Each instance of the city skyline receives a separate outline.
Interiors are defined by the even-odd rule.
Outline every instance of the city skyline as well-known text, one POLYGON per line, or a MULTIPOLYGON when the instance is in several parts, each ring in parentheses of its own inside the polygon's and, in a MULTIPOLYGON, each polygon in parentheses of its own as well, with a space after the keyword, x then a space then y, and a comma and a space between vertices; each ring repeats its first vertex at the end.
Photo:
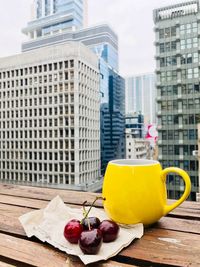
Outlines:
MULTIPOLYGON (((104 0, 100 1, 96 0, 88 0, 88 26, 104 23, 108 23, 119 36, 119 62, 120 74, 124 76, 132 75, 136 75, 141 73, 152 72, 155 70, 155 61, 154 63, 155 49, 153 44, 154 40, 154 37, 152 12, 154 8, 160 7, 160 0, 152 0, 146 3, 141 3, 141 1, 124 0, 123 3, 119 0, 113 0, 109 1, 104 0), (123 23, 119 18, 123 17, 123 23), (139 22, 140 27, 137 26, 139 22)), ((11 55, 21 52, 21 43, 27 39, 21 32, 21 30, 26 24, 26 22, 30 20, 30 6, 33 0, 20 0, 20 4, 18 0, 9 0, 4 2, 0 11, 1 24, 0 29, 1 37, 1 44, 0 57, 11 55), (7 14, 6 10, 9 10, 9 17, 7 14), (7 26, 5 31, 5 25, 7 26)), ((171 0, 162 0, 162 6, 171 4, 171 0)), ((174 3, 181 2, 176 0, 174 3)))

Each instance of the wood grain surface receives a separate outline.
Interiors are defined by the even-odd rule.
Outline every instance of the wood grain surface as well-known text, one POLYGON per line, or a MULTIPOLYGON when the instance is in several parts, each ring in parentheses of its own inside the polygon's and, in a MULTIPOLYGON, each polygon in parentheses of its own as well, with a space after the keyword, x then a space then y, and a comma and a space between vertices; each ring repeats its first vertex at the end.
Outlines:
MULTIPOLYGON (((0 184, 0 267, 18 266, 21 267, 36 266, 40 267, 65 266, 80 267, 84 266, 77 257, 72 257, 54 248, 46 243, 41 242, 35 238, 28 239, 18 219, 22 215, 30 211, 45 207, 52 198, 58 195, 63 199, 66 204, 72 207, 81 207, 82 203, 86 200, 90 203, 94 200, 96 194, 92 193, 69 191, 65 190, 9 185, 0 184)), ((182 205, 172 212, 166 217, 161 218, 157 223, 150 227, 145 229, 145 234, 140 240, 136 240, 116 256, 108 261, 93 264, 88 266, 107 267, 147 266, 200 266, 200 203, 188 202, 184 202, 182 205)), ((98 200, 97 207, 102 207, 102 202, 98 200)))

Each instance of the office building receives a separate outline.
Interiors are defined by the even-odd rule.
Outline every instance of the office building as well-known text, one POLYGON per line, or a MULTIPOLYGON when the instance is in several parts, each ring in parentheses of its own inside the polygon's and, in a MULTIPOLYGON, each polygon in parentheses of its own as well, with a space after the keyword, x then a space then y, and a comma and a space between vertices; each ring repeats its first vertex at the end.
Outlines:
POLYGON ((125 130, 126 148, 126 158, 129 159, 151 159, 149 158, 150 154, 150 143, 146 140, 143 138, 136 138, 135 135, 130 128, 126 128, 125 130))
POLYGON ((125 82, 123 78, 115 72, 109 69, 109 76, 108 83, 109 81, 108 97, 107 95, 108 101, 101 104, 101 170, 102 174, 104 174, 107 163, 111 160, 125 158, 125 98, 125 82))
MULTIPOLYGON (((157 85, 157 104, 158 130, 159 136, 158 140, 159 150, 159 160, 162 164, 164 168, 170 166, 176 166, 181 168, 188 172, 190 176, 192 184, 192 191, 190 195, 190 200, 195 200, 199 187, 198 168, 198 161, 192 152, 197 149, 197 124, 200 120, 200 97, 199 74, 199 43, 200 17, 199 2, 195 0, 174 5, 156 9, 153 14, 155 29, 156 63, 157 85)), ((184 184, 180 177, 169 175, 168 184, 168 189, 169 197, 178 198, 182 195, 184 188, 184 184)))
POLYGON ((31 38, 29 35, 29 40, 23 43, 22 44, 22 52, 28 51, 42 47, 57 44, 65 43, 70 41, 74 41, 81 42, 88 47, 100 58, 104 59, 108 66, 118 72, 118 38, 114 31, 113 31, 109 25, 103 24, 102 25, 98 25, 82 29, 72 31, 62 32, 56 32, 51 35, 47 36, 40 36, 36 38, 31 38))
POLYGON ((25 34, 29 36, 29 38, 34 40, 41 37, 45 37, 54 34, 82 28, 84 23, 84 12, 86 12, 86 3, 84 3, 84 0, 34 0, 32 7, 32 19, 22 31, 25 34))
POLYGON ((147 123, 155 123, 156 121, 156 104, 155 106, 156 98, 156 97, 155 74, 151 73, 146 73, 148 74, 133 75, 135 76, 128 77, 125 79, 126 95, 126 114, 133 113, 140 113, 144 115, 144 122, 147 123))
POLYGON ((144 119, 144 115, 143 115, 139 113, 130 113, 125 116, 125 125, 126 129, 130 129, 132 134, 135 138, 143 138, 145 135, 144 119))
MULTIPOLYGON (((101 124, 101 160, 102 164, 101 169, 103 175, 108 161, 115 158, 115 157, 120 158, 121 152, 116 152, 116 148, 123 151, 123 156, 125 153, 125 147, 120 149, 116 144, 121 143, 119 139, 123 137, 121 141, 125 146, 124 139, 124 131, 122 135, 123 128, 125 128, 123 115, 124 113, 124 101, 125 96, 124 91, 124 80, 118 73, 118 38, 114 31, 107 24, 102 24, 91 27, 57 32, 53 32, 49 35, 43 36, 39 36, 36 38, 32 38, 29 33, 29 40, 22 44, 22 51, 25 52, 33 50, 42 47, 47 47, 55 44, 64 43, 71 41, 81 42, 85 45, 98 56, 99 60, 100 84, 101 108, 100 116, 101 124), (106 135, 109 130, 109 137, 106 135), (113 110, 113 105, 115 104, 114 111, 113 110), (121 97, 120 101, 117 97, 121 97), (117 98, 113 101, 113 97, 117 98), (113 147, 113 139, 115 144, 113 147), (120 104, 123 103, 123 108, 120 104)), ((49 25, 52 23, 49 20, 49 25)))
POLYGON ((139 159, 150 158, 150 143, 143 137, 145 137, 144 116, 141 114, 135 113, 131 113, 125 116, 125 128, 126 158, 129 159, 139 159))
POLYGON ((76 42, 42 48, 32 51, 0 59, 0 180, 6 182, 63 188, 70 189, 94 191, 101 188, 100 173, 100 112, 99 79, 98 58, 90 50, 80 43, 76 42))

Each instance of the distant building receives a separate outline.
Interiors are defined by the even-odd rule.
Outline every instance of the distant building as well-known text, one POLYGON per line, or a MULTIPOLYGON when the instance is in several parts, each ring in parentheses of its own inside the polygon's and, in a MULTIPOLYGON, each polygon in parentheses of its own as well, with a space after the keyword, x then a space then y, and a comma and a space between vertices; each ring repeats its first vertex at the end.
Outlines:
POLYGON ((66 31, 79 29, 83 27, 84 21, 84 8, 86 8, 86 3, 82 0, 34 0, 32 8, 32 19, 25 28, 21 31, 30 37, 29 38, 34 40, 41 37, 45 37, 57 33, 66 32, 66 31))
POLYGON ((139 112, 144 115, 144 122, 147 123, 155 123, 156 121, 156 95, 155 76, 152 72, 148 74, 144 74, 132 76, 125 79, 126 83, 125 82, 126 94, 126 114, 133 113, 138 113, 139 112))
POLYGON ((135 159, 150 158, 150 143, 144 138, 145 136, 144 117, 142 114, 134 113, 126 115, 125 120, 125 128, 126 158, 129 159, 135 159))
POLYGON ((144 116, 142 114, 138 113, 130 113, 125 116, 125 127, 126 129, 130 129, 132 134, 134 138, 144 138, 145 134, 144 120, 144 116))
POLYGON ((108 102, 102 103, 101 108, 101 161, 102 165, 101 170, 103 175, 107 164, 110 160, 117 159, 125 158, 125 100, 125 82, 123 78, 116 73, 109 69, 109 87, 108 102))
POLYGON ((100 110, 98 58, 90 50, 79 42, 65 44, 42 48, 32 51, 0 59, 0 180, 6 182, 63 188, 70 189, 95 191, 101 188, 100 173, 100 110))
POLYGON ((146 140, 143 138, 136 138, 134 134, 130 128, 126 128, 125 132, 126 142, 126 158, 129 159, 145 159, 149 158, 150 154, 150 143, 146 140))
MULTIPOLYGON (((192 184, 192 190, 189 199, 196 200, 196 194, 199 190, 198 165, 198 159, 193 155, 193 151, 197 150, 198 139, 197 134, 197 125, 200 120, 200 101, 199 66, 200 62, 199 51, 199 43, 200 39, 199 34, 200 24, 199 20, 200 16, 199 1, 195 0, 174 5, 168 6, 154 10, 153 14, 155 26, 156 65, 157 87, 157 104, 158 132, 159 160, 164 167, 173 166, 180 167, 189 173, 192 184)), ((184 182, 179 176, 169 175, 168 186, 168 196, 172 198, 178 198, 182 195, 184 188, 184 182)))

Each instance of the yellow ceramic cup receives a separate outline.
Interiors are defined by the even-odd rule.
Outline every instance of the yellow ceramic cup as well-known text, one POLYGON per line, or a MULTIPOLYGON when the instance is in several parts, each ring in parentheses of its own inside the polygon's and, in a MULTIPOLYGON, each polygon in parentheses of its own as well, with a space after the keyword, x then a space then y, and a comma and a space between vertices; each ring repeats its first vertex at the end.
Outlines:
POLYGON ((187 198, 190 193, 191 185, 190 179, 187 173, 182 169, 174 167, 170 167, 162 170, 160 163, 158 161, 148 160, 128 160, 115 160, 109 162, 106 171, 103 184, 103 190, 102 194, 105 199, 104 204, 104 208, 108 216, 118 223, 127 224, 144 223, 142 224, 147 225, 154 223, 182 203, 187 198), (173 172, 181 176, 185 183, 185 190, 181 198, 171 205, 167 205, 166 180, 166 175, 173 172))

